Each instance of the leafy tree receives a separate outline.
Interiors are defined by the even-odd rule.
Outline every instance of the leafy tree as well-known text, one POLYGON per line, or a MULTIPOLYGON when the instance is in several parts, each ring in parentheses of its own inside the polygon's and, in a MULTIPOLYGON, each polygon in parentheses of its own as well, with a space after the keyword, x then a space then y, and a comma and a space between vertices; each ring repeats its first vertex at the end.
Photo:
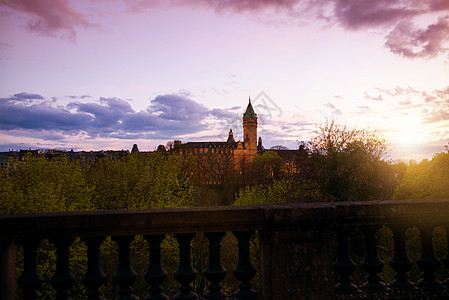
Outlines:
POLYGON ((276 145, 271 147, 270 146, 270 150, 289 150, 288 147, 286 147, 282 145, 276 145))
POLYGON ((308 144, 301 144, 299 153, 304 154, 299 158, 302 163, 299 168, 303 170, 302 175, 311 180, 317 182, 328 201, 355 201, 379 199, 387 199, 392 195, 395 185, 399 183, 389 162, 385 160, 388 149, 386 141, 379 132, 374 130, 351 128, 346 125, 340 125, 334 120, 328 120, 323 124, 317 126, 314 139, 308 144))
POLYGON ((262 155, 254 157, 251 163, 250 168, 252 172, 250 172, 251 176, 256 179, 258 183, 263 184, 271 183, 276 179, 280 179, 283 169, 284 164, 282 158, 274 151, 265 151, 262 155))
POLYGON ((1 169, 0 186, 0 213, 5 214, 40 212, 71 211, 80 210, 88 210, 93 208, 90 197, 91 188, 87 184, 85 179, 79 162, 73 161, 69 161, 66 156, 61 156, 48 161, 43 155, 33 156, 30 154, 25 157, 23 161, 14 160, 10 162, 9 167, 1 169))
MULTIPOLYGON (((101 209, 117 209, 192 206, 192 191, 186 171, 184 158, 176 155, 168 155, 158 152, 156 153, 135 153, 120 159, 104 157, 95 162, 89 160, 81 161, 72 161, 62 156, 50 160, 42 156, 27 156, 24 161, 15 160, 11 161, 8 168, 1 169, 0 186, 0 213, 4 214, 101 209)), ((49 282, 55 271, 55 247, 47 241, 42 241, 39 253, 39 271, 45 281, 41 289, 45 295, 42 299, 54 299, 54 292, 49 282)), ((81 277, 86 272, 86 246, 77 239, 72 245, 70 262, 77 279, 73 287, 74 298, 80 298, 84 293, 81 277)), ((146 243, 138 236, 133 244, 133 264, 143 274, 147 259, 146 243)), ((103 266, 111 275, 116 267, 116 245, 108 238, 103 245, 103 266)), ((177 254, 176 243, 168 239, 165 252, 169 254, 168 261, 176 261, 177 254)), ((17 258, 17 276, 21 275, 23 268, 23 257, 21 248, 19 248, 17 258)), ((140 277, 135 287, 138 293, 144 294, 147 284, 140 277)), ((108 286, 104 288, 105 294, 111 297, 115 293, 116 286, 108 286)))
POLYGON ((449 150, 446 152, 442 152, 434 155, 430 161, 425 159, 418 163, 411 161, 406 171, 403 179, 399 186, 395 189, 393 197, 395 199, 440 198, 449 198, 449 150))
POLYGON ((188 181, 189 177, 184 167, 185 161, 183 157, 176 155, 168 155, 162 152, 144 153, 137 152, 118 160, 108 158, 104 158, 95 163, 85 165, 86 172, 86 176, 89 186, 93 186, 92 199, 96 209, 128 209, 151 208, 173 207, 188 206, 192 205, 192 190, 188 181))
POLYGON ((307 202, 315 202, 320 201, 321 195, 319 187, 316 183, 301 179, 296 181, 293 177, 288 179, 278 180, 274 180, 271 185, 261 185, 247 186, 241 189, 237 195, 234 205, 244 205, 267 204, 300 203, 307 202))

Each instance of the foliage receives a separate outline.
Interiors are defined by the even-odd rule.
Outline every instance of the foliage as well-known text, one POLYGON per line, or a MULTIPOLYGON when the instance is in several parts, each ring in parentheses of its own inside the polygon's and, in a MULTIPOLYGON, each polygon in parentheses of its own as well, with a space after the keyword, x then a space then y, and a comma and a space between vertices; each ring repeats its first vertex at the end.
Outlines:
MULTIPOLYGON (((156 152, 154 153, 135 153, 120 159, 104 157, 95 162, 88 160, 70 160, 65 156, 49 159, 41 155, 27 155, 23 161, 15 160, 10 161, 8 167, 1 169, 0 184, 0 214, 106 209, 130 209, 189 206, 193 205, 193 195, 183 157, 156 152)), ((46 292, 42 299, 51 299, 55 295, 49 282, 55 271, 55 248, 51 241, 42 241, 39 251, 39 272, 45 280, 41 290, 46 292)), ((70 265, 77 279, 73 287, 74 296, 80 298, 84 293, 81 277, 86 272, 86 246, 77 239, 71 246, 70 265)), ((109 276, 113 274, 117 265, 116 244, 108 237, 102 246, 102 266, 109 276)), ((138 236, 132 244, 133 265, 141 275, 147 267, 147 251, 146 242, 138 236)), ((177 255, 176 242, 168 238, 164 243, 166 260, 175 263, 177 255)), ((20 276, 23 269, 23 250, 19 247, 17 254, 16 274, 20 276)), ((145 294, 147 285, 143 278, 139 277, 135 285, 136 293, 145 294)), ((117 286, 109 284, 103 287, 104 294, 112 297, 117 291, 117 286)), ((107 281, 113 283, 112 276, 107 281)))
POLYGON ((406 171, 403 179, 399 186, 397 186, 394 192, 393 199, 412 199, 423 198, 427 199, 434 198, 449 198, 449 151, 436 154, 434 156, 430 161, 425 159, 418 163, 412 161, 409 165, 406 171))
POLYGON ((48 160, 43 156, 26 156, 24 161, 11 161, 9 167, 1 169, 2 175, 0 179, 0 212, 4 214, 82 210, 129 209, 192 206, 192 191, 187 174, 184 167, 185 159, 179 156, 156 152, 152 153, 135 153, 120 159, 113 159, 105 157, 94 163, 90 161, 70 161, 65 155, 48 160))
POLYGON ((270 150, 289 150, 288 147, 286 147, 282 145, 276 145, 271 147, 270 146, 270 150))
POLYGON ((379 199, 388 199, 392 195, 394 188, 399 182, 391 163, 384 159, 388 151, 388 145, 380 133, 374 130, 350 128, 346 125, 340 125, 334 120, 327 120, 323 125, 317 125, 314 138, 310 144, 302 144, 303 149, 300 167, 304 170, 303 174, 309 179, 318 183, 327 201, 359 201, 379 199))
POLYGON ((284 164, 282 160, 279 156, 275 151, 265 151, 262 155, 254 157, 251 163, 250 168, 251 171, 250 174, 256 182, 263 184, 271 183, 274 180, 280 178, 282 173, 284 164))
POLYGON ((291 177, 290 179, 274 180, 272 184, 267 186, 263 185, 248 186, 240 190, 233 205, 244 205, 267 204, 298 203, 305 202, 315 202, 320 200, 320 191, 318 186, 314 183, 310 181, 299 179, 301 180, 295 180, 291 177))
POLYGON ((159 152, 151 153, 134 153, 119 160, 113 160, 105 158, 93 164, 89 164, 85 165, 87 181, 89 186, 93 187, 92 197, 92 201, 96 209, 133 209, 190 206, 192 203, 192 192, 184 166, 185 160, 182 156, 170 155, 159 152))
POLYGON ((323 124, 317 125, 314 137, 311 142, 301 142, 298 149, 294 155, 287 153, 287 163, 274 151, 267 151, 263 155, 254 157, 251 167, 253 171, 252 176, 258 180, 256 185, 243 187, 236 196, 236 204, 282 203, 295 202, 326 201, 358 201, 382 199, 389 199, 402 177, 404 166, 399 164, 393 164, 385 159, 388 148, 386 141, 379 132, 373 130, 352 128, 339 124, 334 120, 328 120, 323 124))
POLYGON ((23 161, 11 161, 9 168, 1 168, 0 187, 0 212, 4 214, 65 211, 84 210, 93 209, 90 199, 90 195, 92 188, 87 185, 79 162, 70 161, 64 156, 59 157, 52 160, 48 160, 43 156, 35 156, 27 155, 23 161))

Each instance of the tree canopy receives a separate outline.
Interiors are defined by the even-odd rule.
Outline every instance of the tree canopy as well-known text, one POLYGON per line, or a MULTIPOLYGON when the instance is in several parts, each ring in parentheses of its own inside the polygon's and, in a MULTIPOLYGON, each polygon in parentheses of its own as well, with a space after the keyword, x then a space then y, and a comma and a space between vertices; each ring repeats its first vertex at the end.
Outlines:
POLYGON ((431 160, 425 159, 418 163, 414 162, 410 162, 402 181, 396 188, 394 192, 393 199, 443 198, 449 198, 449 151, 435 154, 431 160))
POLYGON ((9 162, 9 167, 0 169, 0 213, 4 214, 63 211, 86 210, 155 208, 189 206, 193 205, 193 195, 185 165, 186 161, 183 157, 176 155, 168 155, 159 152, 149 153, 140 153, 136 152, 120 159, 116 159, 105 157, 94 163, 90 161, 70 160, 64 156, 57 157, 50 160, 41 155, 27 155, 23 161, 16 160, 9 162))
POLYGON ((306 154, 311 158, 304 161, 307 169, 306 176, 320 185, 324 197, 327 197, 329 201, 358 201, 390 198, 395 186, 399 183, 391 163, 385 159, 388 152, 388 145, 384 137, 376 130, 352 128, 346 125, 339 124, 334 120, 328 120, 323 124, 317 125, 315 136, 306 147, 306 154))

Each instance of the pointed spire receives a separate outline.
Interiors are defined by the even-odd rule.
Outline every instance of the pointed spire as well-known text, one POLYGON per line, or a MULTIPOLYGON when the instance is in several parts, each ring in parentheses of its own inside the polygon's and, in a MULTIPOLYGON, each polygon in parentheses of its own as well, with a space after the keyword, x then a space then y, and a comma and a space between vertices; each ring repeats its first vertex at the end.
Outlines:
POLYGON ((243 115, 244 119, 246 117, 257 118, 257 115, 254 110, 252 106, 250 96, 249 99, 249 103, 245 112, 243 115))
POLYGON ((229 135, 227 141, 227 143, 232 144, 236 143, 235 142, 235 138, 234 140, 232 128, 230 128, 229 135))

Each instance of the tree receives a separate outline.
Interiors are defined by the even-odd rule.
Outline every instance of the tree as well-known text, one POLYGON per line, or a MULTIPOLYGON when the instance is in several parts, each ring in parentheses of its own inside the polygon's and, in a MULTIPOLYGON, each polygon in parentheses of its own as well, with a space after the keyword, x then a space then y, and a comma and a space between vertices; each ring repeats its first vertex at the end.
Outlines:
POLYGON ((92 201, 96 209, 129 209, 175 207, 188 206, 192 205, 192 189, 189 183, 189 177, 185 169, 186 159, 178 155, 170 155, 157 151, 150 153, 134 153, 118 160, 111 159, 106 157, 93 164, 86 166, 86 177, 89 185, 93 187, 92 197, 92 201))
POLYGON ((270 147, 270 150, 289 150, 288 148, 282 145, 277 145, 270 147))
POLYGON ((449 198, 449 149, 448 151, 435 154, 431 160, 425 159, 418 163, 411 161, 406 171, 403 179, 399 186, 395 189, 393 197, 395 199, 440 198, 449 198))
POLYGON ((250 167, 252 172, 250 173, 252 177, 257 179, 257 183, 261 184, 265 184, 273 182, 273 180, 281 178, 283 166, 284 164, 282 158, 274 151, 266 151, 261 155, 255 156, 252 161, 250 167))
MULTIPOLYGON (((192 188, 189 184, 189 179, 185 166, 185 158, 178 155, 167 155, 161 152, 149 153, 141 153, 137 152, 119 159, 105 156, 96 162, 75 160, 69 160, 65 155, 49 160, 42 155, 33 156, 29 154, 24 161, 14 160, 10 162, 8 168, 0 168, 0 213, 5 214, 102 209, 152 208, 188 206, 192 205, 192 188)), ((73 288, 73 298, 80 299, 85 292, 80 279, 87 269, 86 247, 77 238, 71 247, 70 263, 77 278, 73 288)), ((44 263, 39 265, 39 272, 45 278, 51 278, 55 271, 56 265, 55 247, 47 241, 43 241, 40 246, 39 257, 44 263)), ((133 253, 132 258, 139 272, 144 273, 147 260, 147 249, 142 237, 137 237, 133 244, 133 253)), ((112 273, 116 266, 116 254, 114 243, 108 238, 102 246, 104 270, 112 273)), ((168 252, 166 261, 176 262, 177 256, 176 242, 168 238, 164 244, 168 252)), ((49 282, 45 281, 42 288, 47 295, 41 299, 54 299, 54 292, 49 282)), ((20 247, 17 256, 17 274, 22 274, 23 256, 20 247)), ((147 284, 144 282, 134 285, 138 293, 144 293, 147 284)), ((114 285, 103 288, 106 297, 112 298, 114 285)))
POLYGON ((299 156, 302 165, 297 166, 302 169, 301 176, 318 183, 324 196, 329 201, 353 201, 383 199, 387 199, 392 195, 395 185, 399 183, 395 176, 390 163, 384 159, 388 151, 388 146, 384 137, 377 130, 351 128, 346 125, 340 125, 334 120, 326 120, 325 124, 317 125, 315 136, 309 144, 301 143, 300 148, 302 155, 299 156), (304 150, 307 150, 308 155, 304 157, 304 150))
POLYGON ((71 161, 65 156, 61 156, 50 160, 46 159, 44 155, 34 155, 28 154, 23 161, 15 160, 11 161, 8 168, 1 168, 2 175, 0 179, 0 212, 4 214, 65 211, 88 210, 93 208, 90 197, 91 189, 87 184, 79 162, 71 161))
POLYGON ((316 183, 305 180, 296 180, 293 178, 287 178, 289 179, 275 180, 269 185, 261 185, 247 186, 241 189, 236 196, 236 199, 233 205, 244 205, 267 204, 299 203, 312 202, 318 202, 322 199, 319 187, 316 183))

